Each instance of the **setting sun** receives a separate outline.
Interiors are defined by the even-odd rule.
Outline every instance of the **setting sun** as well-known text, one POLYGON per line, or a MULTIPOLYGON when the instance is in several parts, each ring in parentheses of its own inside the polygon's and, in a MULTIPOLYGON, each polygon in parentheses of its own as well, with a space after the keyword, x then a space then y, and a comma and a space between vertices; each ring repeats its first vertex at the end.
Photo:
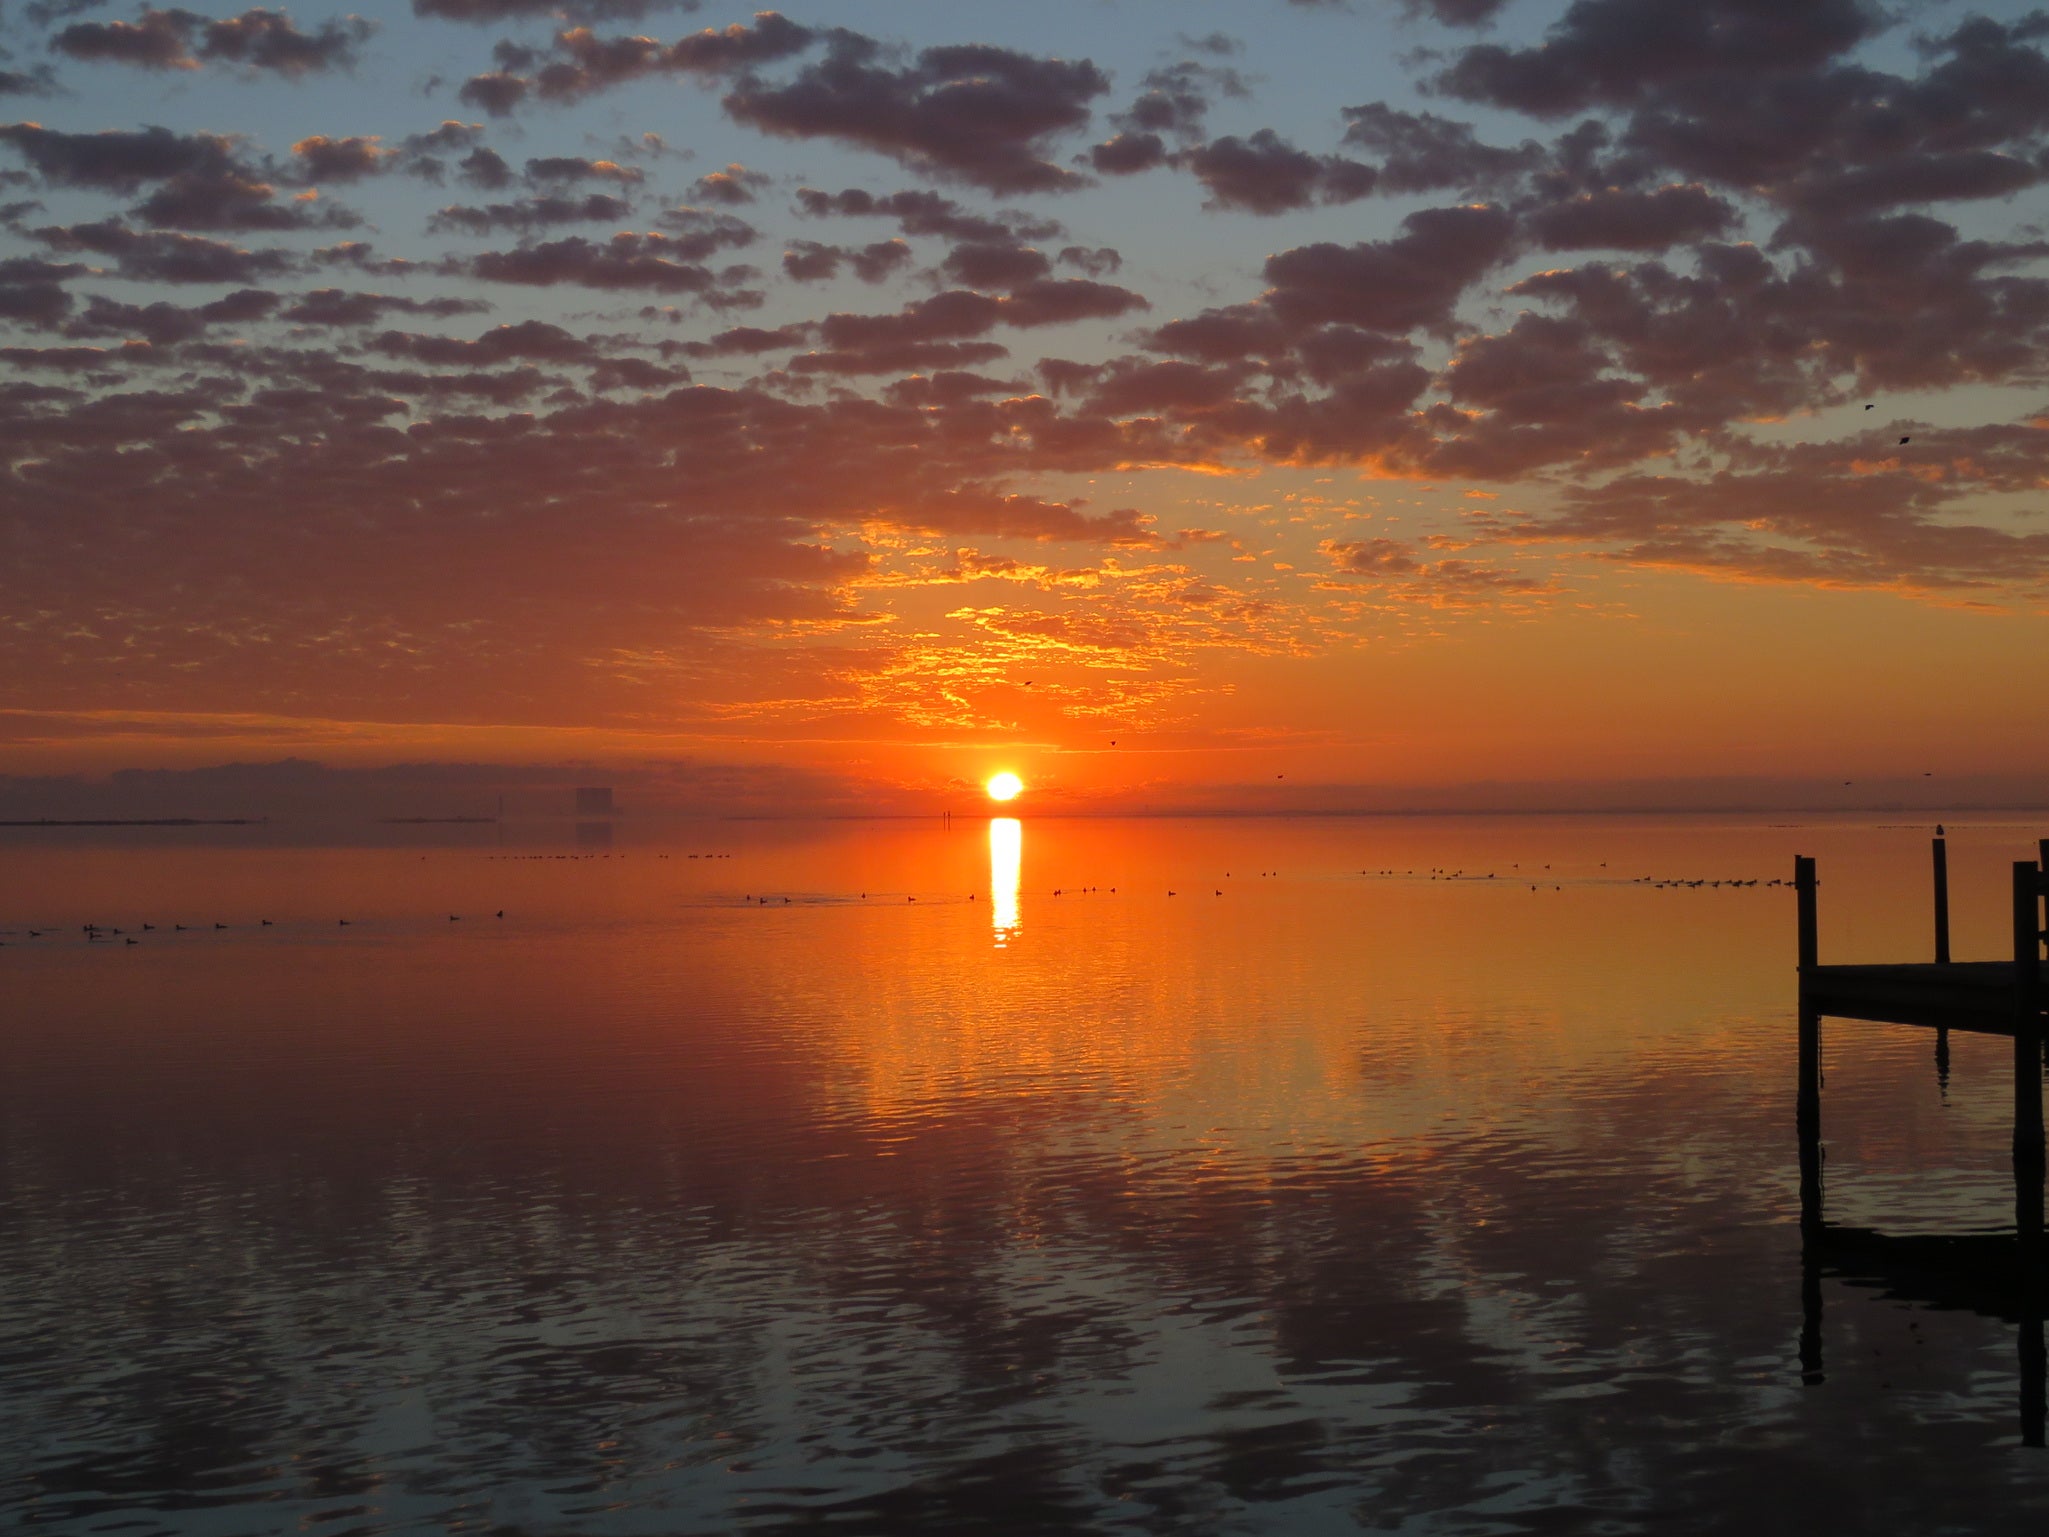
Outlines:
POLYGON ((1006 771, 995 775, 986 782, 986 789, 989 796, 996 801, 1005 802, 1012 800, 1021 792, 1024 786, 1020 778, 1012 772, 1006 771))

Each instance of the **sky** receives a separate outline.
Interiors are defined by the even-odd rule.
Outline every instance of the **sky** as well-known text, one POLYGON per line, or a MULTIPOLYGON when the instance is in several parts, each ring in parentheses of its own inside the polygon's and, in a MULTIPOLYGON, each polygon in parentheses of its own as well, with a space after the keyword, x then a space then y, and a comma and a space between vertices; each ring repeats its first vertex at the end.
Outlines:
POLYGON ((1808 0, 1045 0, 1033 5, 838 2, 761 12, 708 0, 437 0, 207 12, 91 0, 6 0, 0 23, 0 772, 19 778, 252 763, 610 766, 760 803, 931 806, 1013 768, 1041 808, 1391 804, 1461 786, 1727 785, 2049 785, 2049 13, 2019 7, 1808 0))

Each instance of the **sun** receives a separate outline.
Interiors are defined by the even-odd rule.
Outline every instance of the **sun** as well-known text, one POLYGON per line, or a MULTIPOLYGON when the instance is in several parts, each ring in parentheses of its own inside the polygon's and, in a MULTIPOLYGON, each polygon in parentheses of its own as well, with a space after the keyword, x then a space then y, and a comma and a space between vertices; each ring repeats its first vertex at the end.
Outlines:
POLYGON ((992 776, 986 783, 986 791, 992 799, 1001 802, 1007 802, 1015 798, 1024 788, 1022 780, 1013 772, 1005 771, 992 776))

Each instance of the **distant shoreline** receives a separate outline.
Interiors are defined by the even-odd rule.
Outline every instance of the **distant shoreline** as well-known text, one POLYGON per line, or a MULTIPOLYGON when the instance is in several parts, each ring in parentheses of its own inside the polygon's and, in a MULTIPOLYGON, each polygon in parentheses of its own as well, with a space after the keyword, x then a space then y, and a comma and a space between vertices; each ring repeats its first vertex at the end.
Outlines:
POLYGON ((10 828, 151 827, 238 826, 261 825, 269 821, 269 817, 215 818, 174 817, 170 818, 148 818, 40 819, 0 820, 0 827, 10 828))

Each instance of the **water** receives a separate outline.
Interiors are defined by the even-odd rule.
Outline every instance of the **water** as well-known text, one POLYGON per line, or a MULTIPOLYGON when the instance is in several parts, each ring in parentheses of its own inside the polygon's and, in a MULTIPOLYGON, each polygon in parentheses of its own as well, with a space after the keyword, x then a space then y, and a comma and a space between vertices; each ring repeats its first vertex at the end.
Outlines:
MULTIPOLYGON (((1862 821, 1431 818, 1214 822, 622 823, 609 846, 567 827, 385 829, 371 848, 279 828, 0 833, 0 1524, 68 1532, 1612 1532, 1994 1530, 2049 1511, 2049 1454, 2021 1448, 2015 1324, 1831 1276, 1819 1281, 1821 1370, 1803 1372, 1791 981, 1793 851, 1821 857, 1824 960, 1926 958, 1927 829, 1862 821), (1640 875, 1751 884, 1657 889, 1640 875)), ((1945 1086, 1926 1030, 1829 1022, 1824 1102, 1830 1218, 1903 1232, 1992 1232, 2011 1220, 2009 1043, 1956 1035, 1945 1086)), ((2002 953, 2006 860, 2028 855, 2036 829, 1982 815, 1951 831, 1958 958, 2002 953)))

